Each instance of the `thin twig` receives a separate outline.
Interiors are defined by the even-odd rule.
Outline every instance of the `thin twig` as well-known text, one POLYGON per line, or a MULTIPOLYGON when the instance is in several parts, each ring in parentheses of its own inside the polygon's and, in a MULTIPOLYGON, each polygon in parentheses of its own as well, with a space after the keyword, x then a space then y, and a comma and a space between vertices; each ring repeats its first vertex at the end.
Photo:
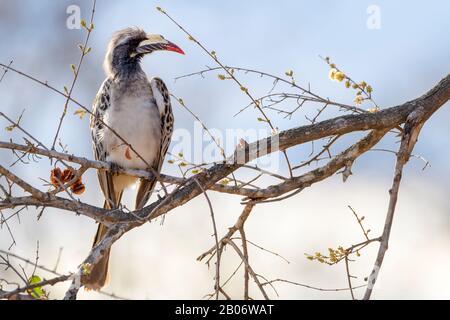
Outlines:
POLYGON ((68 105, 76 83, 78 78, 79 73, 84 59, 88 52, 87 48, 92 30, 93 30, 93 23, 95 12, 96 4, 96 0, 93 0, 92 8, 91 12, 90 21, 90 25, 86 27, 87 32, 83 47, 80 47, 81 53, 79 61, 77 67, 73 70, 74 76, 73 80, 71 84, 70 88, 67 93, 68 96, 64 105, 63 111, 60 117, 56 133, 55 134, 52 145, 51 150, 55 150, 55 146, 60 132, 63 121, 67 113, 68 105))
POLYGON ((216 263, 215 287, 216 295, 216 300, 220 299, 219 298, 220 284, 220 264, 221 254, 219 248, 219 244, 217 228, 215 218, 214 212, 211 201, 206 192, 201 185, 197 180, 195 180, 199 187, 202 191, 205 196, 206 199, 210 210, 211 218, 213 226, 215 243, 216 247, 217 256, 216 263))

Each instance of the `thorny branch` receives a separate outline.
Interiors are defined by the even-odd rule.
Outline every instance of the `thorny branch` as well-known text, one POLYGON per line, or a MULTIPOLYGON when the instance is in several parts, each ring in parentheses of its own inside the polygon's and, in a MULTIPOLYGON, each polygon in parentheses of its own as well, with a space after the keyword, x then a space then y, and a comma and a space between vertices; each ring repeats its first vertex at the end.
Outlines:
POLYGON ((69 102, 78 78, 79 73, 84 60, 85 56, 89 53, 90 49, 88 46, 89 40, 94 27, 93 23, 94 19, 96 4, 96 0, 93 0, 92 9, 90 19, 89 26, 85 26, 87 32, 85 40, 83 45, 80 45, 79 49, 81 50, 81 55, 77 67, 73 68, 72 66, 72 70, 74 74, 74 77, 70 87, 67 91, 65 87, 67 96, 68 96, 64 105, 63 110, 58 125, 56 133, 54 137, 52 145, 51 150, 55 150, 55 146, 65 117, 67 113, 68 107, 69 102))
MULTIPOLYGON (((330 161, 327 165, 300 176, 262 190, 252 191, 251 199, 266 199, 279 196, 291 190, 303 188, 321 180, 333 174, 350 163, 378 142, 388 130, 407 120, 410 115, 420 109, 423 114, 422 118, 426 119, 435 111, 448 100, 450 93, 450 75, 441 81, 438 85, 425 95, 417 99, 399 106, 383 110, 374 114, 363 114, 343 116, 310 125, 296 128, 281 132, 277 135, 279 151, 293 146, 332 135, 343 134, 358 130, 375 129, 371 134, 330 161)), ((277 151, 270 148, 273 136, 250 144, 242 150, 238 150, 225 163, 217 164, 202 172, 182 182, 180 187, 167 196, 142 209, 135 212, 132 216, 124 214, 121 210, 109 211, 79 202, 63 198, 38 190, 21 179, 2 166, 0 168, 0 173, 8 179, 18 185, 31 196, 23 197, 14 197, 0 201, 0 208, 10 208, 20 205, 49 206, 68 210, 85 215, 109 225, 118 223, 118 228, 113 236, 107 237, 97 246, 106 249, 126 232, 144 223, 135 217, 146 217, 151 220, 168 212, 174 208, 184 204, 203 192, 196 183, 200 183, 205 190, 209 189, 214 186, 217 182, 242 166, 236 160, 239 152, 245 152, 244 162, 246 163, 260 156, 258 146, 266 144, 270 147, 263 151, 267 153, 277 151)), ((94 248, 93 252, 86 260, 91 263, 98 261, 100 252, 94 248)), ((64 155, 64 160, 73 161, 73 157, 69 155, 64 155)), ((48 151, 40 150, 41 155, 50 155, 48 151)), ((96 168, 103 166, 96 162, 96 168)), ((52 152, 51 156, 58 156, 52 152)))
MULTIPOLYGON (((206 69, 186 76, 220 70, 227 75, 219 75, 219 79, 234 81, 250 100, 249 104, 237 114, 253 106, 262 116, 262 121, 267 123, 272 130, 272 135, 266 138, 237 146, 233 155, 226 157, 220 145, 216 143, 224 157, 223 161, 200 165, 201 171, 194 174, 177 177, 151 172, 112 167, 109 163, 91 160, 55 150, 55 146, 69 103, 74 103, 87 113, 92 113, 71 96, 83 61, 92 27, 88 32, 78 66, 74 71, 74 79, 69 90, 62 92, 49 84, 5 64, 0 64, 5 69, 0 82, 8 71, 13 71, 65 97, 66 101, 51 150, 21 127, 19 121, 13 121, 1 112, 0 116, 8 120, 12 129, 17 128, 29 137, 21 144, 11 141, 0 141, 0 149, 9 150, 21 161, 30 156, 38 156, 78 165, 78 169, 74 170, 76 179, 89 169, 112 171, 138 177, 156 177, 165 191, 165 195, 142 209, 130 212, 122 208, 108 210, 81 202, 72 195, 65 184, 51 191, 44 191, 32 185, 4 165, 0 165, 0 177, 6 182, 6 186, 0 185, 0 210, 31 207, 56 208, 83 215, 109 226, 107 234, 91 251, 74 274, 58 275, 52 279, 29 284, 18 269, 13 270, 26 284, 8 292, 0 290, 0 298, 27 298, 20 293, 45 285, 52 285, 62 281, 73 280, 65 295, 65 299, 75 299, 82 284, 82 279, 118 239, 131 230, 168 213, 172 210, 187 203, 199 195, 204 194, 208 202, 214 227, 215 245, 200 256, 198 261, 208 257, 207 264, 216 255, 215 298, 221 294, 227 299, 231 298, 222 288, 244 264, 244 299, 250 299, 250 278, 265 299, 270 299, 264 286, 279 282, 283 282, 323 291, 349 290, 354 299, 354 290, 365 286, 352 286, 348 255, 374 242, 380 242, 380 248, 363 298, 369 299, 388 246, 403 169, 409 159, 421 129, 430 116, 450 99, 450 74, 441 80, 435 87, 421 97, 394 107, 369 112, 361 108, 332 101, 315 94, 310 87, 305 88, 297 84, 291 71, 286 73, 287 79, 256 70, 227 66, 220 61, 214 51, 210 51, 163 10, 158 8, 162 12, 195 42, 219 67, 206 69), (344 260, 346 264, 348 289, 324 289, 282 279, 259 281, 265 277, 256 273, 250 264, 248 244, 252 244, 245 233, 245 223, 256 206, 275 201, 280 201, 297 194, 305 189, 338 173, 342 173, 344 181, 350 176, 353 163, 366 152, 370 150, 392 130, 400 128, 402 137, 397 159, 383 234, 379 237, 369 238, 365 232, 365 241, 347 248, 337 262, 344 260), (207 194, 208 190, 241 196, 244 207, 236 222, 223 237, 219 239, 211 202, 207 194), (319 104, 316 115, 312 118, 306 117, 310 124, 282 131, 275 127, 266 111, 272 110, 289 118, 308 103, 319 104), (267 95, 256 99, 236 76, 237 71, 256 74, 273 80, 273 87, 267 95), (249 164, 254 160, 274 152, 283 152, 289 167, 289 177, 267 171, 249 164), (291 148, 321 139, 329 139, 320 151, 296 166, 292 167, 286 151, 291 148), (226 282, 220 285, 220 255, 225 246, 231 246, 241 260, 241 264, 226 282), (340 153, 333 155, 331 148, 340 137, 356 131, 369 131, 365 136, 340 153), (319 117, 328 106, 335 106, 350 113, 319 122, 319 117), (246 182, 236 180, 233 175, 236 171, 245 169, 258 171, 258 177, 246 182), (258 187, 255 181, 262 176, 268 176, 281 180, 266 187, 258 187), (326 164, 296 176, 293 171, 326 160, 326 164), (282 83, 299 92, 273 92, 278 83, 282 83), (279 108, 279 103, 295 101, 294 109, 288 111, 279 108), (232 175, 235 185, 228 185, 220 182, 232 175), (242 249, 235 242, 235 232, 239 232, 242 249), (62 191, 66 191, 68 197, 58 196, 62 191), (168 183, 172 190, 166 190, 164 183, 168 183), (13 186, 17 187, 21 192, 13 192, 13 186)), ((109 129, 143 160, 127 142, 111 128, 104 124, 109 129)), ((373 101, 371 94, 362 87, 367 99, 373 101)), ((95 0, 90 20, 92 25, 95 9, 95 0)), ((1 214, 1 223, 7 223, 8 219, 1 214)), ((5 264, 12 268, 7 259, 3 258, 5 264)), ((355 86, 360 85, 347 77, 355 86)), ((183 100, 176 98, 183 105, 183 100)), ((194 117, 198 117, 188 109, 194 117)))

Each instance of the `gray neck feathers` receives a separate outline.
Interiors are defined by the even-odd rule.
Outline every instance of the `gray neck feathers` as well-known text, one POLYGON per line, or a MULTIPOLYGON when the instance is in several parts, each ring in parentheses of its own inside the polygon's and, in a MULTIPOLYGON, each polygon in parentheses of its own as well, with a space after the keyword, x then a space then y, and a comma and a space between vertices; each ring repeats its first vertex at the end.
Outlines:
POLYGON ((114 49, 110 48, 107 52, 104 63, 104 68, 107 76, 118 81, 123 81, 134 78, 138 77, 145 76, 145 74, 141 67, 140 63, 141 57, 138 56, 134 57, 130 57, 127 46, 120 46, 114 49))

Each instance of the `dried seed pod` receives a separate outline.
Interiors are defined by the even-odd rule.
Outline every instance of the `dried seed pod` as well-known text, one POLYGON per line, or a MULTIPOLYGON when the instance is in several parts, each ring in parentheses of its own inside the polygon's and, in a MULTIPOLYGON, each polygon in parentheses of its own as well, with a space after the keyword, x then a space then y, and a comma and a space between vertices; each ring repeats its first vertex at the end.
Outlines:
POLYGON ((75 175, 71 169, 66 168, 63 172, 62 177, 64 183, 68 183, 69 182, 75 178, 75 175))
POLYGON ((70 188, 73 193, 77 195, 80 195, 84 193, 86 188, 85 189, 85 185, 82 182, 80 178, 75 184, 73 184, 70 188))
POLYGON ((62 177, 63 175, 60 168, 53 168, 55 169, 51 170, 50 181, 53 186, 58 187, 60 186, 60 183, 63 183, 63 179, 62 177))
MULTIPOLYGON (((61 186, 61 184, 66 184, 71 181, 75 178, 75 174, 73 170, 68 168, 64 169, 62 172, 60 168, 54 168, 51 172, 50 180, 52 185, 56 188, 62 187, 61 186)), ((80 195, 84 193, 86 188, 82 181, 81 177, 79 177, 74 183, 69 186, 70 190, 76 195, 80 195)))

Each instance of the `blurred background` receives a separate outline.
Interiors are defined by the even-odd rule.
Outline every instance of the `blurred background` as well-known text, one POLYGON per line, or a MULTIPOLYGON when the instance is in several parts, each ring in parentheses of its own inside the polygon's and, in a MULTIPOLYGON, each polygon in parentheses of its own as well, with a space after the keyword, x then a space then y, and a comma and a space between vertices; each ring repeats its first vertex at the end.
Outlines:
MULTIPOLYGON (((307 86, 320 95, 349 104, 353 103, 353 94, 328 78, 329 68, 318 56, 330 56, 339 67, 356 80, 364 80, 374 87, 374 98, 381 107, 394 106, 422 95, 450 72, 450 18, 450 3, 446 1, 286 1, 114 1, 98 0, 90 43, 93 51, 86 56, 73 96, 85 106, 90 106, 104 76, 102 65, 106 44, 114 31, 129 26, 138 26, 150 33, 161 34, 181 47, 187 55, 156 53, 144 60, 144 70, 165 80, 171 92, 180 97, 209 127, 224 132, 228 129, 266 129, 266 125, 256 120, 259 116, 253 109, 232 117, 250 101, 233 82, 217 80, 217 73, 174 81, 174 77, 204 69, 215 64, 168 19, 154 9, 160 5, 226 64, 251 68, 283 76, 286 70, 293 70, 298 83, 307 86), (375 29, 371 21, 373 5, 379 10, 375 29)), ((258 205, 247 222, 247 239, 285 257, 289 262, 250 246, 251 263, 256 272, 270 279, 280 278, 323 288, 342 288, 347 286, 344 263, 332 267, 307 260, 304 253, 327 252, 327 247, 348 246, 363 240, 361 231, 347 205, 351 205, 365 219, 364 223, 374 237, 382 233, 395 159, 393 154, 373 151, 359 158, 353 168, 353 174, 344 185, 339 174, 283 202, 258 205)), ((450 163, 450 109, 447 102, 425 125, 414 153, 427 159, 432 165, 424 170, 424 161, 413 158, 405 169, 389 248, 373 294, 374 299, 450 299, 450 163)), ((127 298, 142 299, 196 299, 214 291, 214 269, 196 261, 196 257, 214 244, 210 213, 204 197, 199 197, 167 215, 163 224, 158 221, 129 232, 113 246, 110 262, 110 281, 105 290, 127 298)), ((12 66, 62 89, 70 85, 73 75, 69 64, 77 64, 80 53, 77 47, 85 38, 85 30, 67 28, 67 7, 77 5, 84 20, 89 20, 92 1, 0 0, 0 62, 6 64, 13 60, 12 66)), ((31 208, 9 222, 17 244, 10 251, 34 260, 39 241, 39 262, 52 270, 63 247, 57 271, 63 273, 74 271, 89 251, 97 227, 91 219, 48 208, 38 222, 36 209, 31 208)), ((19 75, 8 72, 0 85, 0 110, 16 120, 24 109, 21 125, 48 146, 52 144, 65 99, 19 75)), ((60 135, 61 142, 71 154, 92 158, 88 116, 82 119, 73 114, 77 107, 69 103, 69 110, 60 135)), ((240 198, 210 192, 221 236, 225 233, 241 212, 240 198)), ((349 292, 321 292, 287 284, 276 284, 279 297, 287 299, 350 299, 349 292)), ((35 186, 46 188, 40 178, 47 179, 51 166, 46 158, 36 163, 14 166, 12 170, 35 186)), ((355 285, 364 284, 364 278, 370 273, 378 247, 375 243, 363 251, 361 256, 350 265, 355 285)), ((100 206, 103 202, 95 172, 91 170, 83 176, 88 191, 79 198, 84 202, 100 206)), ((307 107, 289 120, 272 113, 272 118, 280 130, 306 124, 305 113, 313 114, 317 106, 307 107)), ((237 75, 256 97, 271 89, 271 80, 243 74, 237 75)), ((176 128, 193 132, 194 119, 174 102, 176 128)), ((239 264, 239 260, 230 249, 223 255, 222 278, 226 279, 239 264)), ((0 118, 0 140, 22 142, 23 134, 16 130, 9 132, 3 129, 10 124, 0 118)), ((242 298, 242 268, 236 278, 224 288, 235 298, 242 298)), ((288 151, 295 164, 306 159, 312 146, 306 145, 288 151)), ((4 226, 0 231, 0 249, 7 250, 12 241, 4 226)), ((0 150, 0 163, 8 166, 16 160, 10 151, 0 150)), ((68 282, 48 289, 52 298, 60 297, 68 287, 68 282)), ((397 149, 395 136, 388 136, 380 143, 379 148, 397 149)), ((103 299, 109 298, 97 293, 80 291, 79 299, 103 299)), ((337 144, 336 152, 355 140, 361 134, 352 134, 337 144)), ((163 173, 178 175, 178 167, 165 164, 163 173)), ((0 278, 13 278, 11 271, 0 270, 0 278)), ((130 191, 123 201, 131 207, 133 200, 130 191)), ((331 108, 321 119, 341 113, 331 108)), ((288 174, 280 156, 280 173, 288 174)), ((261 298, 256 288, 251 287, 251 296, 261 298)), ((266 288, 273 299, 278 297, 271 289, 266 288)), ((241 172, 240 179, 248 178, 248 172, 241 172)), ((364 289, 358 289, 355 294, 360 298, 364 289)), ((45 272, 37 271, 41 277, 50 277, 45 272)))

